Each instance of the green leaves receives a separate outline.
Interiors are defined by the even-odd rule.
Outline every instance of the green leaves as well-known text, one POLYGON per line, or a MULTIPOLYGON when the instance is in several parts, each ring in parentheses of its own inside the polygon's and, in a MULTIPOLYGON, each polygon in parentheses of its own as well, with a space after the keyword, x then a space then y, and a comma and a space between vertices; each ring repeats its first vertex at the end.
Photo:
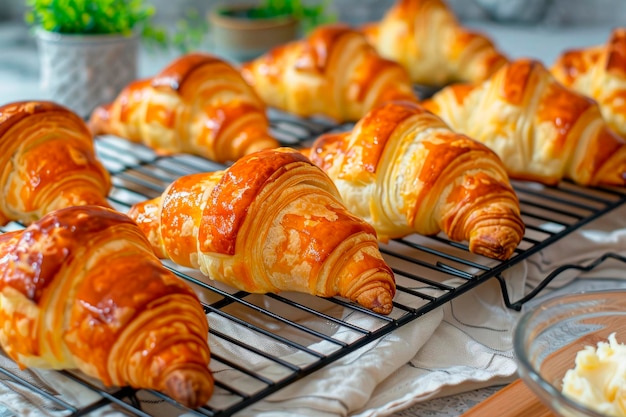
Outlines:
POLYGON ((26 21, 32 25, 37 25, 49 31, 67 34, 121 34, 130 35, 134 30, 147 25, 155 12, 153 7, 144 5, 144 0, 26 0, 26 4, 29 9, 26 16, 26 21))
POLYGON ((283 16, 292 16, 301 22, 302 28, 305 33, 309 32, 313 28, 321 24, 332 22, 336 20, 336 16, 328 11, 330 0, 326 0, 318 1, 313 3, 300 0, 263 0, 260 5, 252 9, 248 10, 245 17, 250 18, 267 18, 283 16))
POLYGON ((205 35, 208 31, 209 27, 207 19, 201 15, 194 9, 189 9, 186 14, 184 19, 177 21, 174 32, 171 36, 171 40, 172 46, 183 53, 187 53, 201 46, 205 35))
POLYGON ((189 11, 185 19, 178 20, 173 34, 164 28, 153 25, 151 21, 156 12, 154 7, 146 4, 146 0, 26 0, 27 10, 25 21, 32 26, 39 26, 48 31, 66 34, 114 34, 129 35, 136 33, 141 35, 149 49, 173 47, 184 53, 199 46, 208 28, 206 20, 195 11, 189 11))

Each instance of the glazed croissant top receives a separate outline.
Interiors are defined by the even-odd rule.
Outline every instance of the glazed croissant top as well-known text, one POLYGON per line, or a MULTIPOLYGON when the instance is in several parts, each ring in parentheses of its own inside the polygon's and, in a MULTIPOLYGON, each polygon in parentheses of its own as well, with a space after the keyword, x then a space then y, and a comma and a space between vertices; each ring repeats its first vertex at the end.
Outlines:
POLYGON ((592 98, 597 102, 604 118, 611 128, 626 138, 626 28, 618 28, 613 31, 606 44, 582 49, 566 51, 558 57, 551 70, 556 79, 564 85, 592 98))
POLYGON ((298 152, 287 147, 257 152, 242 158, 224 171, 188 175, 175 180, 159 198, 134 205, 129 213, 147 236, 158 256, 169 259, 181 265, 198 268, 208 277, 245 291, 258 293, 293 291, 325 297, 341 296, 382 314, 390 314, 395 290, 394 275, 381 256, 376 235, 372 227, 346 210, 333 183, 326 174, 298 152))
POLYGON ((394 99, 417 100, 410 79, 404 68, 392 61, 382 58, 367 42, 362 34, 342 23, 317 27, 307 38, 277 47, 257 59, 243 64, 241 72, 244 77, 255 89, 268 105, 304 117, 320 115, 326 116, 338 122, 357 120, 373 107, 383 102, 394 99))
POLYGON ((163 153, 176 153, 183 152, 196 154, 221 163, 235 160, 244 155, 262 149, 277 147, 279 142, 270 135, 265 105, 232 65, 212 55, 200 53, 191 53, 178 58, 152 78, 132 82, 119 95, 114 102, 95 109, 89 121, 93 134, 113 134, 136 142, 140 142, 163 153))
POLYGON ((442 0, 397 0, 380 22, 365 25, 362 29, 368 40, 383 57, 397 61, 407 69, 414 83, 437 87, 456 82, 477 82, 485 79, 507 62, 507 58, 498 50, 487 36, 467 29, 460 24, 453 13, 442 0))
POLYGON ((209 370, 208 323, 202 305, 190 287, 164 267, 152 251, 142 232, 126 215, 99 206, 82 206, 62 209, 48 214, 23 230, 0 234, 0 310, 0 343, 7 354, 21 366, 60 369, 78 369, 108 385, 160 390, 185 405, 195 408, 205 403, 213 392, 213 379, 209 370))
POLYGON ((496 259, 508 259, 523 238, 524 230, 518 199, 510 183, 503 164, 493 151, 466 136, 454 132, 440 119, 415 103, 391 102, 373 109, 348 132, 326 134, 318 138, 306 152, 314 163, 326 171, 336 184, 348 209, 374 226, 381 240, 406 236, 414 232, 430 236, 443 231, 450 239, 461 242, 468 241, 470 251, 496 259))
POLYGON ((83 120, 73 112, 53 102, 39 101, 8 103, 0 107, 0 226, 11 220, 29 223, 56 209, 70 206, 91 204, 108 206, 107 197, 111 185, 108 173, 96 157, 93 138, 83 120))
POLYGON ((518 179, 538 181, 547 184, 555 184, 566 177, 582 185, 616 185, 621 186, 626 184, 626 142, 609 128, 603 119, 596 102, 561 85, 539 61, 521 59, 506 65, 485 82, 472 85, 457 84, 445 88, 422 104, 445 120, 452 128, 486 144, 500 156, 510 176, 518 179))

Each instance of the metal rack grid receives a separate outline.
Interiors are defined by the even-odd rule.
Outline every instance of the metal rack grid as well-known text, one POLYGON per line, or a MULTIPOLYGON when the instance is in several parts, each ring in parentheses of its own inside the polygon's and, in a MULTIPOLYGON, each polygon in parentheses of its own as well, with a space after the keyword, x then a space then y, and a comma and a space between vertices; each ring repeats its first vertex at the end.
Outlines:
MULTIPOLYGON (((513 182, 521 203, 527 233, 509 261, 499 261, 471 254, 465 244, 451 241, 442 234, 430 237, 413 235, 380 245, 381 252, 396 274, 397 292, 392 313, 388 316, 380 315, 338 298, 326 299, 300 294, 249 294, 209 280, 197 272, 165 262, 168 267, 192 285, 202 299, 211 328, 209 337, 212 351, 211 367, 216 378, 216 391, 207 406, 191 411, 157 392, 124 388, 108 389, 79 373, 65 371, 53 373, 54 385, 42 385, 39 373, 14 369, 4 361, 0 362, 0 378, 18 391, 23 388, 60 415, 85 415, 95 410, 114 409, 133 415, 189 415, 230 416, 252 405, 408 323, 494 277, 500 281, 506 304, 517 310, 541 289, 542 285, 521 300, 509 300, 503 274, 515 275, 515 266, 528 257, 626 202, 626 189, 592 189, 565 182, 556 187, 547 187, 535 183, 513 182), (78 395, 66 396, 67 392, 89 394, 86 402, 78 395)), ((112 175, 114 187, 109 197, 115 209, 126 211, 134 203, 158 196, 166 186, 179 176, 196 172, 218 170, 225 167, 192 155, 158 156, 148 148, 108 135, 97 140, 98 155, 112 175)), ((300 120, 274 112, 271 118, 274 135, 286 146, 300 147, 322 133, 350 128, 350 124, 338 126, 324 120, 300 120)))

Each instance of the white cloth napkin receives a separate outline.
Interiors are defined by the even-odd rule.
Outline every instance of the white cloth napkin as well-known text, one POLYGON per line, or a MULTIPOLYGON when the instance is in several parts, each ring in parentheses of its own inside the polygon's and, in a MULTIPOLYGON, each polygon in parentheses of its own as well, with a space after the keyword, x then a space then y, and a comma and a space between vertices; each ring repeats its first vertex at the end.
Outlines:
MULTIPOLYGON (((517 377, 512 348, 512 332, 519 313, 505 307, 498 282, 493 279, 402 327, 388 335, 367 345, 243 410, 236 416, 308 416, 315 417, 338 416, 370 417, 391 415, 416 403, 456 393, 509 382, 517 377)), ((570 235, 538 254, 508 270, 506 277, 511 298, 515 300, 525 292, 525 285, 533 286, 557 267, 571 263, 584 264, 592 261, 609 251, 626 255, 626 205, 570 235)), ((35 415, 58 416, 63 414, 48 401, 43 402, 18 386, 3 380, 0 386, 0 403, 18 415, 35 415)), ((55 372, 37 371, 30 374, 35 382, 53 394, 80 406, 94 401, 85 390, 55 372)), ((583 276, 624 278, 624 264, 607 261, 583 276)), ((183 413, 163 402, 153 402, 147 412, 156 416, 177 415, 183 413)), ((567 271, 556 279, 546 291, 568 285, 580 272, 567 271)), ((210 315, 209 320, 223 331, 246 331, 234 328, 225 320, 210 315)), ((108 407, 99 411, 98 415, 120 415, 119 408, 108 407)), ((241 359, 258 368, 272 365, 247 358, 241 359)), ((311 347, 321 352, 330 347, 321 342, 311 347)), ((216 351, 228 348, 218 343, 211 347, 216 351)), ((12 366, 5 358, 0 367, 12 366)), ((298 363, 299 358, 291 356, 290 361, 298 363)))

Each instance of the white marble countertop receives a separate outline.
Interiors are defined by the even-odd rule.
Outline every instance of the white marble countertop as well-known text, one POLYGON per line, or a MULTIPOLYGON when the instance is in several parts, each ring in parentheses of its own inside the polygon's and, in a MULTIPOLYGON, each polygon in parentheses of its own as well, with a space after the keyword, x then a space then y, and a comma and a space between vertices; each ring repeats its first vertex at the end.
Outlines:
MULTIPOLYGON (((512 57, 535 57, 549 65, 562 50, 570 48, 602 43, 606 40, 612 27, 559 28, 539 27, 534 28, 514 26, 500 26, 493 24, 473 24, 490 35, 503 51, 512 57)), ((39 66, 36 45, 25 26, 19 23, 6 23, 0 23, 0 104, 27 99, 51 99, 39 86, 39 66)), ((460 415, 477 403, 497 391, 501 387, 491 387, 467 393, 424 402, 396 414, 395 417, 420 416, 425 415, 439 417, 444 417, 460 415)), ((153 75, 172 58, 172 53, 147 53, 142 50, 139 71, 141 76, 153 75)))

